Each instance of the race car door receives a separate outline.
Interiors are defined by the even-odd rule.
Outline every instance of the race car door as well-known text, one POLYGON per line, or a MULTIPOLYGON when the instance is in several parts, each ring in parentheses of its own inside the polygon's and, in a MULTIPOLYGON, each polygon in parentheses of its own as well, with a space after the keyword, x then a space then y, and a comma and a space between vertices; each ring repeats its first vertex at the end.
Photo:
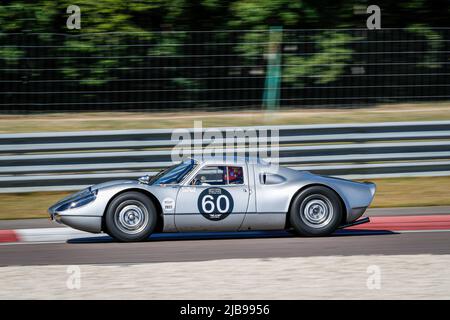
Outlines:
POLYGON ((175 224, 178 231, 233 231, 238 230, 244 219, 247 209, 250 191, 248 181, 248 173, 246 165, 235 165, 231 166, 221 165, 207 165, 200 169, 193 179, 186 185, 181 187, 178 193, 176 203, 175 224))

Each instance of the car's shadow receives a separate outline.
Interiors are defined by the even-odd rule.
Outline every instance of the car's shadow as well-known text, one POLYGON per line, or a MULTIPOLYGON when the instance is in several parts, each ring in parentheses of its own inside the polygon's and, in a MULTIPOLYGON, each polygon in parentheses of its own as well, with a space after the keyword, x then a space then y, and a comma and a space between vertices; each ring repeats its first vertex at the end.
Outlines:
MULTIPOLYGON (((282 231, 253 231, 231 232, 195 232, 173 233, 158 233, 152 234, 146 242, 169 241, 196 240, 210 240, 233 239, 248 239, 271 238, 280 238, 299 237, 292 232, 280 230, 282 231)), ((352 229, 350 230, 340 229, 328 237, 366 236, 381 235, 392 235, 397 233, 386 230, 364 230, 352 229)), ((75 238, 67 240, 67 243, 75 244, 84 243, 98 243, 117 242, 106 234, 105 236, 95 236, 91 237, 75 238)))

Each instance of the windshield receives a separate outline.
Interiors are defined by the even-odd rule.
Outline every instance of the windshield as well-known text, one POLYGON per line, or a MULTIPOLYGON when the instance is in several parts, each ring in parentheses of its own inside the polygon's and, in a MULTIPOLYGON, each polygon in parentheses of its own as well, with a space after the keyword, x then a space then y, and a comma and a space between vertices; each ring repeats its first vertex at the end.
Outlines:
POLYGON ((190 159, 178 164, 167 168, 161 171, 150 180, 149 183, 150 185, 169 184, 176 184, 180 182, 186 175, 188 173, 193 169, 195 165, 195 160, 190 159))

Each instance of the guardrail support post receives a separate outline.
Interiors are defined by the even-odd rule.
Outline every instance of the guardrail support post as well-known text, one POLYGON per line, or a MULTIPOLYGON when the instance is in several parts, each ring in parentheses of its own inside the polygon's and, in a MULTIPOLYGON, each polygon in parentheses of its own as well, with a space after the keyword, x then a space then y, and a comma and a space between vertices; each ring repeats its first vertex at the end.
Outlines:
POLYGON ((279 105, 280 94, 281 62, 281 52, 282 30, 281 25, 276 27, 271 27, 269 31, 269 38, 268 53, 266 54, 267 64, 267 68, 265 80, 265 87, 263 97, 263 105, 267 111, 272 111, 278 109, 279 105))

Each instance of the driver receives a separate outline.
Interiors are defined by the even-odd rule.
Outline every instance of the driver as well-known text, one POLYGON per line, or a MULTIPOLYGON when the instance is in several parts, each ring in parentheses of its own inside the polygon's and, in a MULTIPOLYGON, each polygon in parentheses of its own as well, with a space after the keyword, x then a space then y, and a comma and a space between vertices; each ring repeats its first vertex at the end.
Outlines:
POLYGON ((204 176, 200 176, 200 178, 197 178, 197 177, 192 180, 191 185, 196 185, 209 186, 210 184, 206 182, 206 177, 204 176))

